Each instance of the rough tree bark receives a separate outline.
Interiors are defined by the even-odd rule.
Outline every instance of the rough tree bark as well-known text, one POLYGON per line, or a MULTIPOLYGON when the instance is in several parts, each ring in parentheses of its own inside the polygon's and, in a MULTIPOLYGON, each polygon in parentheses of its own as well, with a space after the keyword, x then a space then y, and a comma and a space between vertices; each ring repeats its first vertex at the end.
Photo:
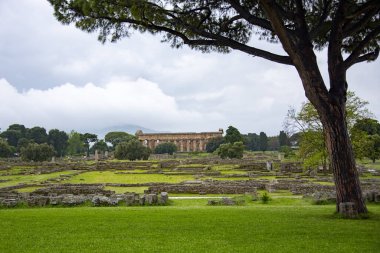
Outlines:
POLYGON ((323 110, 329 112, 321 114, 321 118, 325 131, 326 142, 329 154, 331 158, 331 165, 333 172, 336 189, 337 199, 337 203, 336 208, 337 212, 341 212, 339 205, 340 203, 351 202, 355 204, 355 208, 358 213, 367 213, 367 209, 362 196, 361 185, 360 187, 359 176, 356 167, 351 144, 345 120, 345 104, 337 104, 323 110))

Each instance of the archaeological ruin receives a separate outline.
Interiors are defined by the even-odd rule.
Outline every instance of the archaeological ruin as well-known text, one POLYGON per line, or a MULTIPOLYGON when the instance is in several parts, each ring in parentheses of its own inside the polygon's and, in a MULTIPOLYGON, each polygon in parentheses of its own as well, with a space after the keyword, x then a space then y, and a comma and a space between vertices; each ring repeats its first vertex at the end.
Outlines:
POLYGON ((174 143, 177 147, 177 152, 184 152, 205 151, 207 143, 210 139, 223 136, 223 129, 219 129, 219 131, 215 132, 205 132, 197 133, 193 132, 181 133, 144 133, 140 130, 136 131, 136 135, 141 142, 142 142, 144 146, 148 147, 153 150, 158 144, 163 143, 168 143, 166 142, 174 143))

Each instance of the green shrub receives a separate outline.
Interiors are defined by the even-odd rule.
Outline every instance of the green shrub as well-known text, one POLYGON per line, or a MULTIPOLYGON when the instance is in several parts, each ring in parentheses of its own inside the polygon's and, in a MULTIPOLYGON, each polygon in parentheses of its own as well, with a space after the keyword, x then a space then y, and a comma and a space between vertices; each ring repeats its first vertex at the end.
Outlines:
POLYGON ((55 152, 53 147, 45 143, 39 144, 33 143, 31 143, 26 146, 27 147, 21 148, 21 157, 23 160, 30 161, 45 161, 50 160, 53 156, 55 152))
POLYGON ((148 148, 143 146, 140 141, 134 139, 130 141, 125 143, 119 143, 116 147, 114 155, 116 159, 123 160, 123 159, 134 160, 147 160, 151 154, 151 150, 148 148))
POLYGON ((154 151, 155 154, 168 154, 172 155, 173 153, 177 151, 177 146, 173 143, 168 142, 166 143, 161 143, 158 145, 156 147, 154 151))
POLYGON ((268 192, 265 191, 261 197, 261 200, 263 204, 267 204, 271 199, 268 193, 268 192))
POLYGON ((244 149, 245 146, 244 146, 243 142, 236 142, 232 144, 231 143, 223 144, 222 143, 216 151, 219 156, 223 159, 228 158, 237 158, 241 159, 243 157, 244 149))
POLYGON ((12 154, 12 150, 10 145, 4 140, 0 138, 0 157, 10 157, 12 154))

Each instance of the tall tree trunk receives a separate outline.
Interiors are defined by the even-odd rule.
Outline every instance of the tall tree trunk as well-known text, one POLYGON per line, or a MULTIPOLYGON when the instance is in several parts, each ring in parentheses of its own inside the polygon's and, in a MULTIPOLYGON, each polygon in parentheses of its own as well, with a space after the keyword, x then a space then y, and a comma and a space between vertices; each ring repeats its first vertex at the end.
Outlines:
POLYGON ((351 202, 354 203, 354 212, 361 213, 367 213, 367 209, 363 198, 359 179, 359 175, 356 166, 350 139, 348 133, 345 117, 345 103, 337 103, 333 102, 328 105, 328 107, 321 110, 318 110, 320 114, 325 133, 325 140, 331 161, 331 165, 333 172, 336 189, 337 199, 336 211, 341 213, 340 206, 341 203, 351 202))

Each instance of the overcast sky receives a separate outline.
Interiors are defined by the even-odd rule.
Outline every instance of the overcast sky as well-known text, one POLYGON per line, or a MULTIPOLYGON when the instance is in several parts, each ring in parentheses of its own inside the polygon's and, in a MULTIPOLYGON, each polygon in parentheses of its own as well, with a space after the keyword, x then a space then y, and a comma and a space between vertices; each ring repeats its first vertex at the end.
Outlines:
MULTIPOLYGON (((56 128, 68 131, 72 129, 89 132, 109 127, 131 124, 161 131, 181 132, 186 131, 213 131, 233 125, 243 133, 264 131, 269 135, 277 135, 283 128, 283 122, 290 105, 299 108, 302 102, 306 100, 300 80, 294 68, 274 63, 237 52, 222 55, 217 53, 205 54, 185 48, 173 50, 168 44, 160 43, 160 37, 135 32, 131 38, 126 38, 116 43, 107 43, 103 45, 97 41, 97 34, 88 34, 77 29, 73 26, 64 26, 54 19, 52 7, 45 0, 0 0, 0 129, 5 130, 11 123, 18 123, 30 127, 38 125, 49 129, 56 128)), ((380 70, 380 61, 373 63, 364 63, 352 67, 348 73, 349 88, 363 99, 369 101, 369 108, 379 120, 380 114, 380 70)), ((279 46, 262 42, 252 42, 258 46, 278 52, 283 51, 279 46)), ((317 55, 320 66, 326 77, 326 58, 323 51, 317 55)))

